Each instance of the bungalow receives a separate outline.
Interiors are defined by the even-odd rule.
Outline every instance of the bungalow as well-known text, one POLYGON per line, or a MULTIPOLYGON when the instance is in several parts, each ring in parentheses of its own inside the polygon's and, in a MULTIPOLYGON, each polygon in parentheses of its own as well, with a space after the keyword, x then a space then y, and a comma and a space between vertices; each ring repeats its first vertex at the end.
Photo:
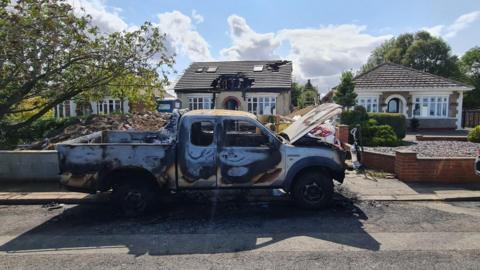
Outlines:
POLYGON ((257 115, 271 115, 278 114, 285 115, 291 112, 291 103, 292 63, 288 61, 235 61, 213 62, 194 62, 188 67, 175 85, 174 90, 183 107, 193 110, 198 109, 209 109, 213 108, 248 111, 257 115))
POLYGON ((460 129, 462 121, 462 114, 463 92, 472 90, 474 87, 450 79, 417 70, 397 64, 389 63, 383 63, 366 72, 359 75, 354 78, 355 88, 357 95, 357 104, 365 107, 368 112, 378 112, 399 113, 404 114, 408 122, 413 118, 419 119, 419 127, 422 129, 460 129))

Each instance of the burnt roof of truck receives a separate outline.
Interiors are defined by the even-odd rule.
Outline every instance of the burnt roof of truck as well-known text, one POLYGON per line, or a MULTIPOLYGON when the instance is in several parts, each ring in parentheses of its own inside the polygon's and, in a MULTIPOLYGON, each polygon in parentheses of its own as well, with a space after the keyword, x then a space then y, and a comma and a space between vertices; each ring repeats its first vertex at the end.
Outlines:
POLYGON ((189 111, 183 115, 188 116, 198 115, 207 116, 242 116, 251 118, 256 119, 256 117, 254 114, 242 111, 233 110, 215 109, 206 110, 208 109, 203 109, 201 110, 195 110, 189 111))

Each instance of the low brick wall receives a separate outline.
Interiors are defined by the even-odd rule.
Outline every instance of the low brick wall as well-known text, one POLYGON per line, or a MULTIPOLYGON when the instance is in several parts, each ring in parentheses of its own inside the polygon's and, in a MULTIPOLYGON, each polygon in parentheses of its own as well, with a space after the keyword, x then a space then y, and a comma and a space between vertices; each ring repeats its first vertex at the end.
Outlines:
POLYGON ((467 141, 467 137, 465 136, 443 136, 425 135, 417 135, 416 138, 417 141, 467 141))
POLYGON ((362 154, 363 165, 364 164, 370 169, 380 170, 381 171, 391 173, 395 173, 395 155, 391 155, 373 152, 365 151, 362 154))
POLYGON ((430 182, 457 183, 480 182, 480 176, 475 175, 474 168, 474 164, 475 158, 460 158, 456 157, 428 158, 418 157, 416 152, 408 150, 397 150, 395 155, 386 154, 371 152, 363 152, 363 164, 368 168, 380 170, 387 172, 394 173, 399 180, 406 182, 430 182))

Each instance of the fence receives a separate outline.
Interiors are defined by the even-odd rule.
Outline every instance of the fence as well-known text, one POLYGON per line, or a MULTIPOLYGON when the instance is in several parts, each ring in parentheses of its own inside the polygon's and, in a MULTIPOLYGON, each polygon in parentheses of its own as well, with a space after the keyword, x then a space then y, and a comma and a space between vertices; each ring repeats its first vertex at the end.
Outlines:
POLYGON ((480 110, 464 110, 462 113, 462 126, 463 128, 468 127, 474 127, 478 125, 480 125, 480 110))

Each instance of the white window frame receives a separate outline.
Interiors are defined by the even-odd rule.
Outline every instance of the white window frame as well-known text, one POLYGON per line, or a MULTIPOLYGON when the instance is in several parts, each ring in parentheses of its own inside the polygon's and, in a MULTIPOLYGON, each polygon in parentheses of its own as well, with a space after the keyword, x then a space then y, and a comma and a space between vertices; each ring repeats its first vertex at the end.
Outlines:
POLYGON ((192 96, 188 96, 188 106, 190 110, 207 109, 211 109, 212 107, 213 99, 211 96, 199 95, 196 95, 192 96))
POLYGON ((370 95, 367 95, 363 96, 358 96, 356 100, 357 105, 363 106, 366 110, 368 112, 378 112, 380 111, 379 104, 379 96, 370 95), (370 101, 370 102, 367 101, 371 100, 370 101), (370 105, 370 108, 369 106, 367 105, 370 105))
POLYGON ((412 117, 418 118, 431 119, 431 118, 440 119, 450 118, 449 115, 449 94, 424 94, 420 95, 412 95, 412 117), (427 99, 426 103, 427 105, 427 114, 425 115, 422 114, 422 108, 424 103, 424 99, 427 99), (420 107, 420 114, 415 116, 415 108, 418 103, 420 107), (430 115, 432 108, 433 103, 433 107, 434 115, 430 115), (438 114, 438 109, 440 109, 441 115, 438 114), (445 114, 441 113, 445 110, 445 114), (432 101, 432 98, 436 100, 432 101))
POLYGON ((248 95, 246 96, 247 104, 247 111, 256 115, 275 115, 277 111, 277 96, 273 94, 261 94, 257 95, 248 95), (271 109, 272 106, 274 106, 273 111, 273 113, 271 109))
POLYGON ((75 109, 74 102, 71 100, 66 100, 61 103, 56 105, 55 113, 55 117, 58 118, 70 117, 75 116, 75 109), (67 109, 68 106, 68 111, 67 109))
POLYGON ((121 104, 121 100, 117 98, 105 98, 95 103, 97 104, 96 105, 96 110, 97 114, 103 114, 107 115, 116 112, 121 112, 122 110, 121 104))

